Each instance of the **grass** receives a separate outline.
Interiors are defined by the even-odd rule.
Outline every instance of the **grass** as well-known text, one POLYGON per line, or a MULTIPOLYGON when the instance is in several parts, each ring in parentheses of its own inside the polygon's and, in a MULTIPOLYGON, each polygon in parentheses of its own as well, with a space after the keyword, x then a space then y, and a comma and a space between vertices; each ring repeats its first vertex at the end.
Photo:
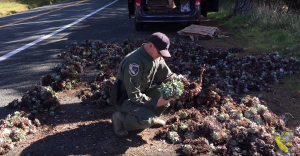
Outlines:
POLYGON ((237 38, 242 38, 246 44, 251 50, 255 51, 259 51, 263 54, 276 51, 280 52, 283 56, 291 57, 300 58, 300 52, 300 16, 282 13, 276 10, 268 9, 260 7, 253 8, 248 14, 244 15, 240 15, 228 18, 232 13, 234 8, 235 1, 227 0, 229 1, 220 1, 220 11, 216 13, 210 13, 209 17, 218 21, 231 30, 235 30, 237 38), (291 49, 287 53, 287 49, 291 49))
POLYGON ((0 17, 24 11, 39 7, 47 5, 49 5, 60 2, 61 2, 66 0, 0 0, 0 17))
MULTIPOLYGON (((247 51, 244 53, 247 55, 251 54, 257 57, 277 51, 283 57, 300 59, 300 16, 296 15, 286 14, 273 9, 269 9, 260 7, 254 7, 247 15, 242 15, 232 16, 233 11, 235 4, 235 0, 221 0, 219 12, 215 13, 210 13, 208 17, 215 20, 219 21, 219 23, 233 33, 237 41, 243 43, 246 47, 247 51)), ((291 75, 293 76, 288 76, 281 80, 281 84, 270 85, 275 92, 268 93, 263 91, 263 99, 269 103, 268 107, 278 115, 283 114, 287 112, 292 114, 295 117, 289 121, 289 126, 293 127, 300 124, 299 106, 300 90, 300 75, 291 75), (294 93, 298 91, 298 94, 294 93)))
POLYGON ((0 3, 0 17, 8 15, 15 13, 24 11, 28 10, 28 7, 26 5, 17 3, 0 3))

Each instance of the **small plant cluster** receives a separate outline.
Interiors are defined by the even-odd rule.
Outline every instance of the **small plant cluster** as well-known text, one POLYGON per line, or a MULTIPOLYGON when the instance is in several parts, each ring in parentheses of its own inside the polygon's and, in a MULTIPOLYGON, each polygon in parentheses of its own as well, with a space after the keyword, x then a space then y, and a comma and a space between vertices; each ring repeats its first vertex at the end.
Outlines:
POLYGON ((30 90, 23 94, 22 98, 20 102, 18 101, 20 100, 16 99, 9 103, 8 106, 12 108, 20 108, 25 107, 29 109, 34 113, 42 112, 46 112, 50 111, 50 113, 54 113, 54 111, 59 105, 60 104, 56 96, 56 92, 49 86, 45 86, 37 85, 31 90, 30 90))
POLYGON ((15 114, 9 114, 5 119, 1 119, 0 122, 0 155, 4 155, 5 154, 11 150, 17 145, 19 141, 25 138, 25 136, 31 134, 36 133, 38 125, 40 127, 40 123, 38 119, 30 120, 26 117, 24 113, 17 111, 13 113, 15 114))
POLYGON ((80 98, 82 99, 83 103, 92 103, 96 104, 96 106, 100 108, 104 108, 111 104, 110 101, 110 91, 109 87, 105 84, 109 81, 113 83, 115 82, 115 77, 111 77, 107 79, 103 76, 97 75, 104 81, 96 81, 92 83, 91 82, 90 88, 86 88, 81 90, 81 94, 80 98))
POLYGON ((163 83, 161 84, 161 88, 158 89, 162 95, 165 100, 167 100, 171 98, 173 98, 178 99, 181 95, 183 92, 184 87, 182 82, 178 80, 177 79, 176 77, 175 79, 171 79, 173 80, 166 82, 168 83, 163 83))

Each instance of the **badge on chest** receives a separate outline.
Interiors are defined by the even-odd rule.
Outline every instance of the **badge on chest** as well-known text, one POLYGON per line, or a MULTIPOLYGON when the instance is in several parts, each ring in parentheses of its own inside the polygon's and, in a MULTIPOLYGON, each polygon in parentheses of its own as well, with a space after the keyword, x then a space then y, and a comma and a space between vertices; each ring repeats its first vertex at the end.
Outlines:
POLYGON ((129 66, 129 72, 131 76, 136 76, 138 74, 139 70, 139 65, 135 63, 131 64, 129 66))

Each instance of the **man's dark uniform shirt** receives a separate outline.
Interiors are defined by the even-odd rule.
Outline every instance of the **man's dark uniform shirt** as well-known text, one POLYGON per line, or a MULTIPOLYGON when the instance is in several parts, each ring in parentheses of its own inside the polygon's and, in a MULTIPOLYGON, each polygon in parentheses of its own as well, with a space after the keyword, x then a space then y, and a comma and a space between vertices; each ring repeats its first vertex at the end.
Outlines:
POLYGON ((120 88, 120 90, 127 93, 128 99, 124 101, 121 107, 121 111, 125 113, 124 118, 125 118, 124 125, 127 130, 143 129, 145 127, 150 127, 146 124, 153 124, 152 118, 161 114, 166 108, 156 107, 160 94, 157 90, 157 88, 151 86, 154 79, 161 82, 165 82, 168 78, 176 76, 176 74, 172 73, 168 66, 166 64, 163 58, 160 57, 155 60, 153 58, 150 54, 148 54, 144 47, 141 47, 126 56, 121 62, 118 70, 117 79, 122 81, 120 88))

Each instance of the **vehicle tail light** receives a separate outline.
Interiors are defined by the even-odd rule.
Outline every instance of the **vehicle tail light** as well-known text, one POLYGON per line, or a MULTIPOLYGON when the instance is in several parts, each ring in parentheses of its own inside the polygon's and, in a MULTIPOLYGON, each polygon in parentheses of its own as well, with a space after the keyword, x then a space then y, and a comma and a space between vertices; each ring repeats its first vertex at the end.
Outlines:
POLYGON ((136 7, 141 7, 141 0, 136 0, 136 7))
POLYGON ((199 6, 201 1, 202 0, 195 0, 195 6, 199 6))

